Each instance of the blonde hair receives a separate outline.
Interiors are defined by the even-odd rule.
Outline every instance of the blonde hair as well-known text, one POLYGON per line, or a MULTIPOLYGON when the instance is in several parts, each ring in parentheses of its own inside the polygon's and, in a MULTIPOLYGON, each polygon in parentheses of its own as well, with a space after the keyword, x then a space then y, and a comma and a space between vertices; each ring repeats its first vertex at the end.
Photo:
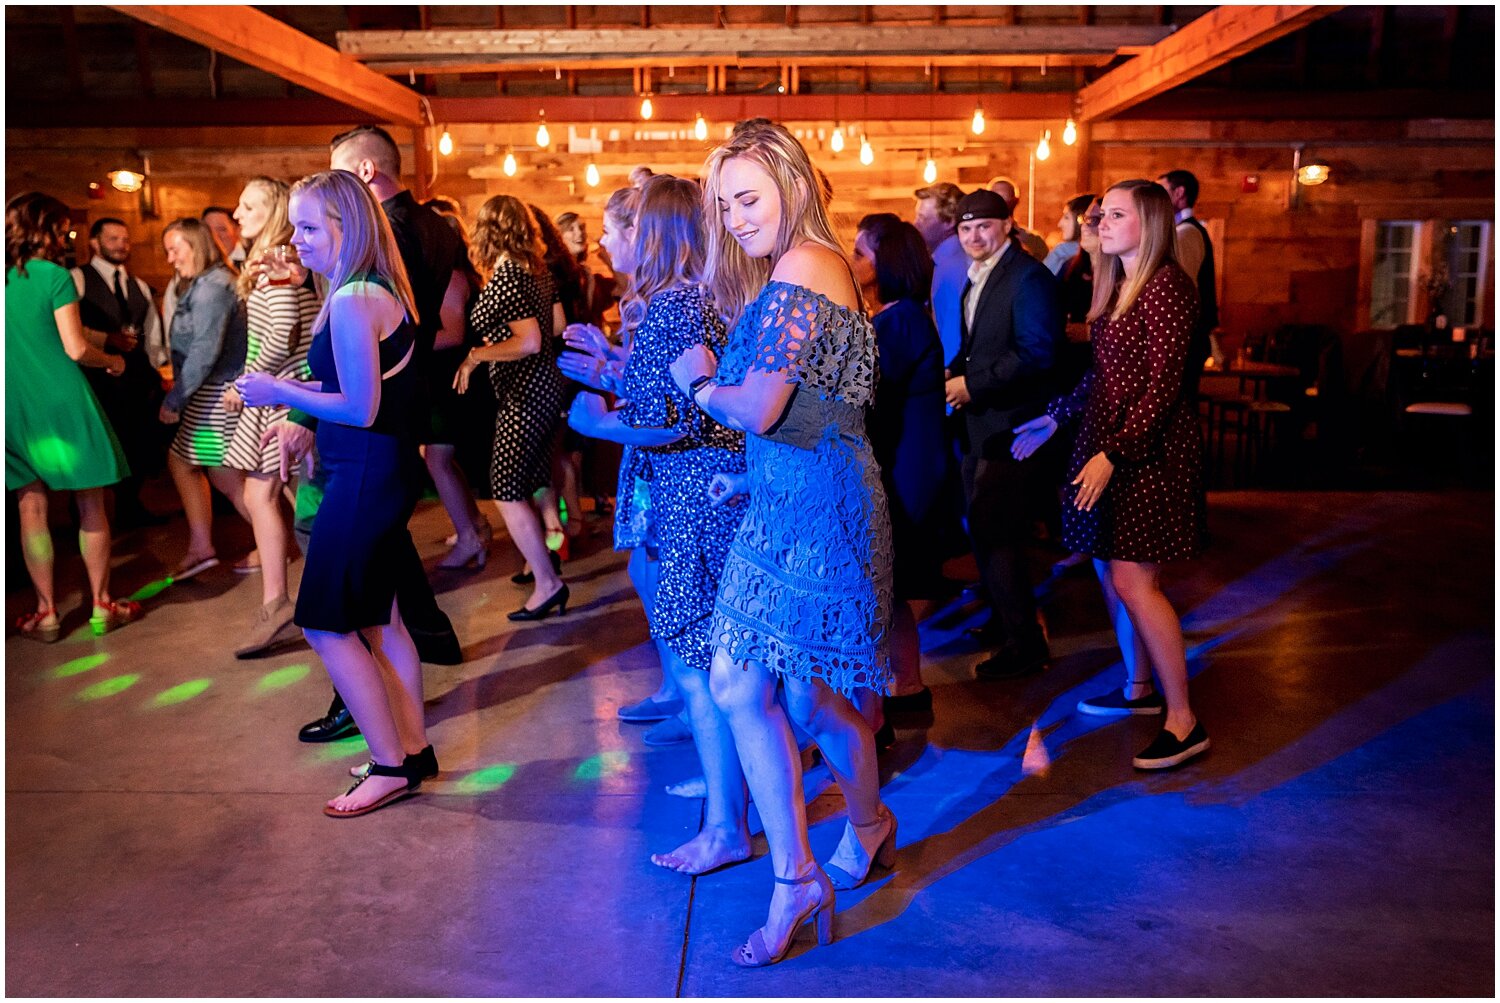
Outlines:
POLYGON ((635 222, 634 255, 636 264, 620 306, 623 329, 630 335, 644 321, 650 298, 666 290, 700 282, 704 265, 702 196, 695 182, 668 175, 655 175, 645 181, 641 189, 635 222))
POLYGON ((1118 320, 1132 307, 1147 284, 1164 263, 1176 262, 1174 213, 1169 196, 1159 184, 1143 179, 1132 179, 1112 185, 1105 194, 1116 190, 1129 192, 1139 220, 1139 243, 1137 251, 1137 267, 1133 275, 1126 278, 1123 265, 1118 255, 1100 252, 1096 260, 1093 299, 1087 319, 1089 323, 1107 314, 1110 320, 1118 320))
MULTIPOLYGON (((257 176, 250 179, 245 186, 247 190, 253 188, 260 192, 266 201, 268 214, 265 224, 253 242, 247 254, 246 266, 255 261, 271 247, 289 243, 293 234, 288 214, 290 187, 285 181, 264 176, 257 176)), ((242 269, 236 280, 236 290, 241 299, 247 298, 255 286, 251 268, 242 269)))
POLYGON ((746 307, 766 285, 777 261, 791 248, 808 241, 825 247, 849 261, 834 234, 816 172, 803 146, 784 126, 764 120, 750 120, 736 128, 729 141, 712 151, 705 165, 706 182, 703 199, 707 241, 704 281, 724 319, 732 327, 746 307), (721 171, 728 161, 740 158, 757 165, 773 180, 781 200, 781 217, 773 252, 768 259, 752 259, 727 230, 721 208, 721 171))
POLYGON ((615 224, 617 229, 627 229, 633 227, 640 197, 640 189, 634 186, 618 189, 611 194, 604 206, 604 214, 615 224))
POLYGON ((471 260, 487 282, 501 256, 507 256, 535 277, 546 273, 545 250, 541 236, 530 208, 519 199, 509 195, 495 195, 482 204, 476 216, 472 234, 471 260))
POLYGON ((186 217, 174 221, 165 227, 162 234, 163 240, 175 231, 187 243, 192 253, 194 273, 191 277, 185 279, 178 274, 174 279, 174 289, 178 295, 184 295, 193 280, 213 267, 223 263, 221 252, 209 228, 201 220, 190 217, 186 217))
MULTIPOLYGON (((339 233, 339 246, 332 273, 328 275, 330 293, 351 281, 372 274, 385 281, 414 325, 419 319, 407 273, 388 220, 366 184, 350 171, 332 170, 303 177, 291 189, 290 196, 317 196, 323 208, 325 217, 339 233)), ((314 325, 315 330, 326 321, 333 298, 331 294, 325 298, 314 325)))

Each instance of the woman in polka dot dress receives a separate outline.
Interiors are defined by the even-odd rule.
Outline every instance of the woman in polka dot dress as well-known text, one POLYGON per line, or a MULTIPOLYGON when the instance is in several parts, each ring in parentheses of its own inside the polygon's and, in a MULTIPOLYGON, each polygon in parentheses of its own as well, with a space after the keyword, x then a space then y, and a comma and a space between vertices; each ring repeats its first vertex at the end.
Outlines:
POLYGON ((552 444, 561 419, 562 377, 555 365, 554 330, 560 328, 561 308, 543 258, 543 248, 528 206, 512 196, 496 195, 482 205, 475 221, 473 251, 476 266, 489 276, 470 313, 470 325, 484 344, 471 350, 455 376, 454 387, 465 393, 472 373, 482 363, 488 363, 497 405, 491 472, 492 493, 510 535, 533 572, 535 588, 529 601, 508 616, 517 621, 542 619, 554 608, 563 615, 570 593, 549 558, 541 520, 531 501, 535 492, 550 485, 552 444))
POLYGON ((1162 562, 1196 557, 1203 547, 1205 514, 1197 411, 1183 393, 1186 356, 1199 301, 1192 281, 1174 260, 1173 210, 1163 189, 1147 180, 1118 183, 1105 194, 1099 232, 1101 250, 1090 317, 1094 367, 1073 392, 1053 402, 1045 415, 1018 427, 1012 453, 1018 458, 1030 456, 1062 423, 1082 419, 1071 465, 1073 504, 1064 508, 1064 545, 1093 556, 1130 677, 1123 692, 1082 701, 1081 712, 1114 715, 1167 713, 1163 731, 1133 762, 1140 769, 1165 769, 1181 764, 1209 748, 1209 736, 1190 708, 1184 644, 1179 618, 1160 589, 1159 574, 1162 562), (1151 669, 1161 682, 1162 694, 1152 691, 1151 669))

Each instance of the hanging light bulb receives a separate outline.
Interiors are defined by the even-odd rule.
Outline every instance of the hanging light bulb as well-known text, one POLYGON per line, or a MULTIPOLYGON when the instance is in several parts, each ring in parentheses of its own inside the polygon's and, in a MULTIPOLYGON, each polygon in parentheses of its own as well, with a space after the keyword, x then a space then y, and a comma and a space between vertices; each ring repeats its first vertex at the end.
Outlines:
POLYGON ((1046 161, 1050 156, 1050 130, 1047 130, 1039 141, 1036 148, 1035 154, 1037 161, 1046 161))
POLYGON ((1066 146, 1073 146, 1077 140, 1077 130, 1076 125, 1073 119, 1069 118, 1066 122, 1062 138, 1066 146))
POLYGON ((862 136, 861 149, 860 148, 859 158, 862 164, 869 166, 874 162, 875 154, 872 146, 869 142, 867 136, 862 136))
POLYGON ((640 110, 641 116, 643 120, 649 120, 653 117, 654 111, 653 105, 649 95, 643 98, 640 110))
POLYGON ((701 113, 697 115, 694 127, 694 135, 697 140, 702 141, 707 140, 708 130, 707 124, 701 113))
POLYGON ((452 154, 454 149, 454 144, 450 133, 445 129, 442 133, 438 143, 438 150, 441 155, 448 156, 452 154))
POLYGON ((841 127, 836 126, 833 131, 830 137, 830 148, 835 153, 841 153, 845 147, 845 138, 844 133, 841 127))
POLYGON ((507 177, 511 177, 515 176, 517 172, 517 163, 512 151, 508 150, 505 157, 502 165, 502 169, 507 177))
POLYGON ((547 129, 544 117, 539 124, 535 137, 537 146, 542 149, 547 149, 550 145, 550 134, 547 129))
POLYGON ((926 162, 922 175, 923 179, 926 184, 930 185, 936 182, 938 174, 937 166, 935 159, 929 157, 926 162))
POLYGON ((597 187, 600 183, 600 173, 596 165, 591 162, 586 169, 585 179, 587 184, 591 187, 597 187))
POLYGON ((972 132, 976 135, 981 135, 984 131, 986 125, 984 115, 981 106, 976 105, 971 125, 972 132))

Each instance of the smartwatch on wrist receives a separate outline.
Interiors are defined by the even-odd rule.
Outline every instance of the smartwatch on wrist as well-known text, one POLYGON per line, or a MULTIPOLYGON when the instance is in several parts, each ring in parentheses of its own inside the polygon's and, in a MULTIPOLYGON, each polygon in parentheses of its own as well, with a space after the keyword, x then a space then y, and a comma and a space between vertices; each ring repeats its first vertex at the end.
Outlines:
POLYGON ((707 375, 700 375, 691 381, 689 385, 688 396, 696 402, 697 395, 703 386, 711 382, 711 377, 707 375))

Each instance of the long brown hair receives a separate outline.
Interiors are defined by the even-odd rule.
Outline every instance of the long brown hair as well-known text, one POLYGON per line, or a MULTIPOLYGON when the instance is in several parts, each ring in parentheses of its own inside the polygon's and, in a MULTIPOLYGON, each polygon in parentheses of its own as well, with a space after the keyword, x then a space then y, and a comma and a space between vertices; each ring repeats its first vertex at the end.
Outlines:
POLYGON ((328 275, 330 295, 325 298, 313 328, 320 328, 328 316, 334 292, 352 280, 372 273, 385 281, 413 324, 420 323, 407 273, 387 217, 366 184, 350 171, 333 170, 306 176, 291 188, 291 196, 317 196, 322 206, 325 217, 339 234, 339 246, 332 274, 328 275))
POLYGON ((161 234, 164 241, 171 233, 178 233, 191 249, 193 258, 193 275, 185 278, 178 274, 173 277, 174 289, 179 296, 185 294, 192 282, 200 275, 223 262, 219 247, 208 226, 198 219, 191 217, 185 217, 176 220, 166 226, 161 234))
POLYGON ((634 255, 636 266, 621 302, 620 312, 624 331, 632 333, 644 321, 650 299, 663 291, 701 281, 705 261, 702 198, 698 185, 692 181, 658 173, 642 184, 635 222, 634 255))
POLYGON ((529 207, 518 198, 504 194, 493 196, 482 204, 476 216, 473 231, 472 260, 487 281, 502 256, 508 257, 534 276, 546 275, 545 250, 529 207))
POLYGON ((8 202, 6 216, 6 268, 16 267, 21 276, 26 277, 25 262, 33 257, 60 264, 66 250, 66 242, 71 220, 69 208, 57 198, 38 192, 28 192, 16 196, 8 202))
POLYGON ((1132 179, 1112 185, 1105 194, 1118 190, 1130 193, 1139 221, 1139 240, 1136 271, 1126 278, 1123 264, 1117 255, 1100 252, 1095 267, 1093 299, 1087 320, 1091 322, 1107 314, 1110 320, 1118 320, 1133 306, 1143 289, 1163 264, 1176 261, 1174 213, 1169 197, 1159 184, 1145 179, 1132 179))
MULTIPOLYGON (((812 242, 831 249, 847 262, 848 256, 834 235, 819 179, 804 147, 783 125, 763 120, 751 120, 738 127, 727 142, 713 151, 705 164, 706 182, 703 199, 707 238, 705 281, 715 303, 730 327, 767 283, 777 261, 788 250, 804 242, 812 242), (752 259, 726 229, 721 208, 720 176, 725 162, 741 157, 763 169, 776 185, 781 201, 781 218, 773 252, 768 259, 752 259)), ((855 297, 862 307, 858 286, 855 297)))
MULTIPOLYGON (((250 179, 245 186, 247 190, 253 188, 259 192, 266 201, 268 215, 265 224, 253 242, 246 256, 247 266, 272 247, 289 243, 293 234, 293 229, 289 221, 288 212, 290 187, 286 182, 266 176, 257 176, 250 179)), ((254 287, 255 282, 250 267, 242 268, 236 280, 236 291, 241 298, 247 298, 254 287)))

